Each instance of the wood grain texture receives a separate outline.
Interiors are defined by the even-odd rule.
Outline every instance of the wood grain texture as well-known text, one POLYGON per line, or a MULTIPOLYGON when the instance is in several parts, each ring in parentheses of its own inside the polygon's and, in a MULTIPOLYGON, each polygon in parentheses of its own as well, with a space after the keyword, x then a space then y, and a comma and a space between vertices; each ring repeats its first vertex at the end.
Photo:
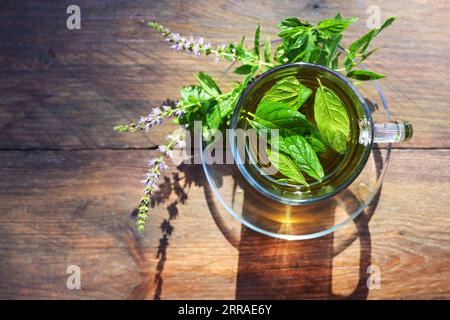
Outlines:
POLYGON ((200 166, 190 165, 172 169, 165 175, 146 231, 141 235, 135 235, 133 211, 139 200, 141 186, 138 181, 146 165, 145 159, 155 151, 15 151, 1 152, 0 215, 0 298, 145 298, 149 299, 276 298, 450 298, 450 248, 449 185, 450 151, 394 150, 391 163, 379 198, 374 207, 354 223, 330 236, 310 241, 288 242, 269 238, 244 229, 231 219, 218 223, 211 210, 212 195, 206 186, 200 166), (82 271, 82 290, 67 290, 65 269, 72 264, 80 266, 82 271), (368 290, 366 284, 369 274, 365 271, 371 263, 381 268, 381 289, 368 290), (413 175, 404 173, 418 168, 427 168, 423 172, 413 175), (235 239, 222 232, 234 228, 235 239))
POLYGON ((368 67, 388 75, 382 84, 394 118, 413 121, 415 133, 413 141, 395 147, 381 193, 358 220, 332 235, 311 241, 289 242, 271 239, 243 228, 216 205, 199 166, 171 166, 161 183, 146 231, 139 235, 134 230, 135 209, 141 196, 140 176, 145 172, 147 160, 157 153, 153 150, 140 150, 154 147, 175 127, 169 124, 154 129, 148 134, 121 135, 111 131, 114 125, 133 120, 168 99, 177 99, 179 87, 192 82, 195 71, 206 71, 225 82, 221 75, 227 64, 215 65, 213 59, 198 58, 171 52, 160 36, 142 27, 140 20, 158 20, 174 30, 189 35, 202 35, 214 44, 240 40, 241 33, 252 34, 258 21, 262 22, 264 31, 274 39, 276 34, 275 23, 291 14, 313 22, 342 11, 343 16, 359 16, 362 20, 347 33, 350 40, 365 32, 366 9, 373 1, 207 1, 182 0, 160 1, 78 1, 82 11, 82 31, 69 31, 65 26, 67 1, 0 1, 0 299, 40 298, 87 299, 244 299, 258 298, 375 299, 450 298, 450 115, 448 108, 450 92, 444 88, 450 78, 450 2, 443 0, 377 1, 383 18, 394 15, 399 19, 374 42, 381 50, 371 58, 368 67), (68 265, 80 265, 82 272, 82 290, 66 289, 68 265), (381 268, 381 289, 368 290, 366 284, 370 264, 381 268))
MULTIPOLYGON (((1 32, 0 53, 0 101, 3 111, 0 117, 0 147, 12 149, 35 148, 99 148, 154 147, 171 128, 167 126, 154 129, 150 135, 127 136, 113 133, 112 126, 133 120, 168 99, 177 100, 180 86, 193 83, 192 74, 199 70, 207 71, 218 77, 227 64, 214 65, 213 58, 198 58, 172 52, 160 35, 144 28, 139 20, 156 20, 166 24, 173 30, 189 35, 202 35, 214 44, 239 40, 242 32, 251 35, 258 21, 262 22, 264 30, 274 40, 276 36, 275 24, 285 16, 294 15, 313 21, 332 16, 339 10, 346 16, 357 16, 362 18, 348 33, 348 42, 366 31, 366 10, 373 2, 323 1, 206 1, 78 1, 82 11, 82 30, 70 31, 65 27, 66 3, 58 1, 2 1, 0 27, 1 32)), ((389 76, 382 83, 394 118, 413 121, 416 137, 411 142, 396 146, 400 148, 449 147, 448 105, 450 94, 444 85, 450 81, 450 23, 448 17, 450 5, 447 1, 378 1, 383 19, 394 14, 399 19, 374 42, 381 50, 369 60, 368 66, 389 76)))

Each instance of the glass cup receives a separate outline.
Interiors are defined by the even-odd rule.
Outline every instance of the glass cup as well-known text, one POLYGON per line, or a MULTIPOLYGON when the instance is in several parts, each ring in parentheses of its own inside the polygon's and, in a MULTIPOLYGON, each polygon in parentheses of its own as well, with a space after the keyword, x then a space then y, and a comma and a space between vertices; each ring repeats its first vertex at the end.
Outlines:
POLYGON ((353 83, 344 76, 329 68, 319 65, 301 62, 283 65, 272 69, 261 75, 250 83, 238 102, 231 121, 231 130, 241 129, 245 130, 252 128, 246 119, 249 114, 255 113, 258 103, 264 95, 276 82, 285 77, 294 76, 300 80, 313 81, 319 78, 324 85, 334 90, 345 106, 349 115, 351 131, 356 133, 348 144, 352 146, 333 171, 325 175, 321 182, 313 182, 308 186, 298 185, 277 181, 265 172, 263 168, 254 161, 247 161, 258 157, 247 144, 243 149, 238 144, 238 140, 235 136, 231 144, 231 149, 236 164, 240 172, 250 185, 264 195, 276 201, 290 205, 314 204, 322 200, 330 198, 342 191, 356 179, 363 169, 369 157, 374 143, 396 143, 411 139, 413 131, 410 122, 397 121, 380 123, 374 123, 368 103, 353 83))

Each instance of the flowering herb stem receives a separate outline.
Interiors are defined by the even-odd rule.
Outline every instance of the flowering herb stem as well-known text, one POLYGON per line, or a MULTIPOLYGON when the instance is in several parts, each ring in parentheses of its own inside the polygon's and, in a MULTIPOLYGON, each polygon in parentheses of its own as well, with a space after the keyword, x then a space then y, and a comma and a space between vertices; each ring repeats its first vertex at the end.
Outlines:
POLYGON ((168 169, 168 167, 164 161, 166 157, 170 157, 174 149, 178 146, 183 148, 183 141, 181 135, 172 134, 167 137, 169 141, 167 144, 159 145, 158 150, 163 154, 149 161, 149 167, 147 173, 144 174, 144 179, 140 181, 144 184, 144 194, 139 204, 136 224, 138 231, 143 231, 148 218, 148 213, 151 202, 151 196, 159 189, 157 184, 162 171, 168 169))
POLYGON ((150 22, 146 25, 151 28, 160 33, 165 37, 167 41, 171 43, 171 48, 176 51, 186 51, 195 54, 197 57, 203 54, 207 56, 213 54, 215 57, 216 63, 219 62, 221 58, 233 62, 237 60, 244 60, 243 63, 249 63, 272 68, 276 65, 259 59, 259 57, 255 55, 251 55, 244 52, 246 54, 241 56, 236 48, 238 47, 234 45, 228 45, 222 44, 218 45, 216 49, 213 49, 210 43, 205 43, 203 37, 195 38, 191 36, 189 37, 184 37, 177 33, 173 33, 167 28, 155 22, 150 22))

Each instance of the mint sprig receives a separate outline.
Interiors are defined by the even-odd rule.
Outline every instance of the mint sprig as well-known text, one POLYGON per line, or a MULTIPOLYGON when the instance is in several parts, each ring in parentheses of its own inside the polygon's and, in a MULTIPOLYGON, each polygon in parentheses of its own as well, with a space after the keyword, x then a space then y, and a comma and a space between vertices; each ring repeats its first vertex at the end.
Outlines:
POLYGON ((291 17, 286 18, 277 25, 280 30, 279 36, 283 41, 281 45, 277 47, 276 52, 275 59, 279 64, 283 64, 291 62, 305 62, 314 63, 326 66, 339 71, 345 71, 347 76, 359 80, 368 80, 379 79, 379 76, 353 77, 359 73, 349 73, 354 69, 363 61, 373 54, 378 49, 367 50, 372 40, 383 30, 389 26, 394 22, 395 18, 393 17, 388 18, 378 29, 373 29, 355 41, 347 48, 341 46, 341 41, 343 37, 343 33, 349 26, 358 20, 355 18, 343 19, 339 13, 332 19, 326 19, 321 21, 316 25, 291 17), (339 64, 339 48, 346 53, 342 68, 339 64))

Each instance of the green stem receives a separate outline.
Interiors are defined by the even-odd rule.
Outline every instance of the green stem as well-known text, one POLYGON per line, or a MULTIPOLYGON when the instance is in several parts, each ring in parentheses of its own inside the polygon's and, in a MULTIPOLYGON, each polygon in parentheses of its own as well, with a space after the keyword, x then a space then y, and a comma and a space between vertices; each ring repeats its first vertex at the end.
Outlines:
MULTIPOLYGON (((274 64, 265 62, 266 61, 258 60, 254 60, 254 62, 261 66, 264 66, 272 68, 275 66, 274 64)), ((228 56, 226 57, 235 58, 237 61, 238 59, 238 57, 237 57, 233 54, 223 52, 219 53, 223 56, 228 56)), ((211 49, 210 52, 214 54, 217 54, 218 52, 217 50, 211 49)))
MULTIPOLYGON (((247 115, 249 115, 254 118, 256 117, 254 113, 247 111, 247 115)), ((247 116, 246 119, 248 119, 247 116)))

